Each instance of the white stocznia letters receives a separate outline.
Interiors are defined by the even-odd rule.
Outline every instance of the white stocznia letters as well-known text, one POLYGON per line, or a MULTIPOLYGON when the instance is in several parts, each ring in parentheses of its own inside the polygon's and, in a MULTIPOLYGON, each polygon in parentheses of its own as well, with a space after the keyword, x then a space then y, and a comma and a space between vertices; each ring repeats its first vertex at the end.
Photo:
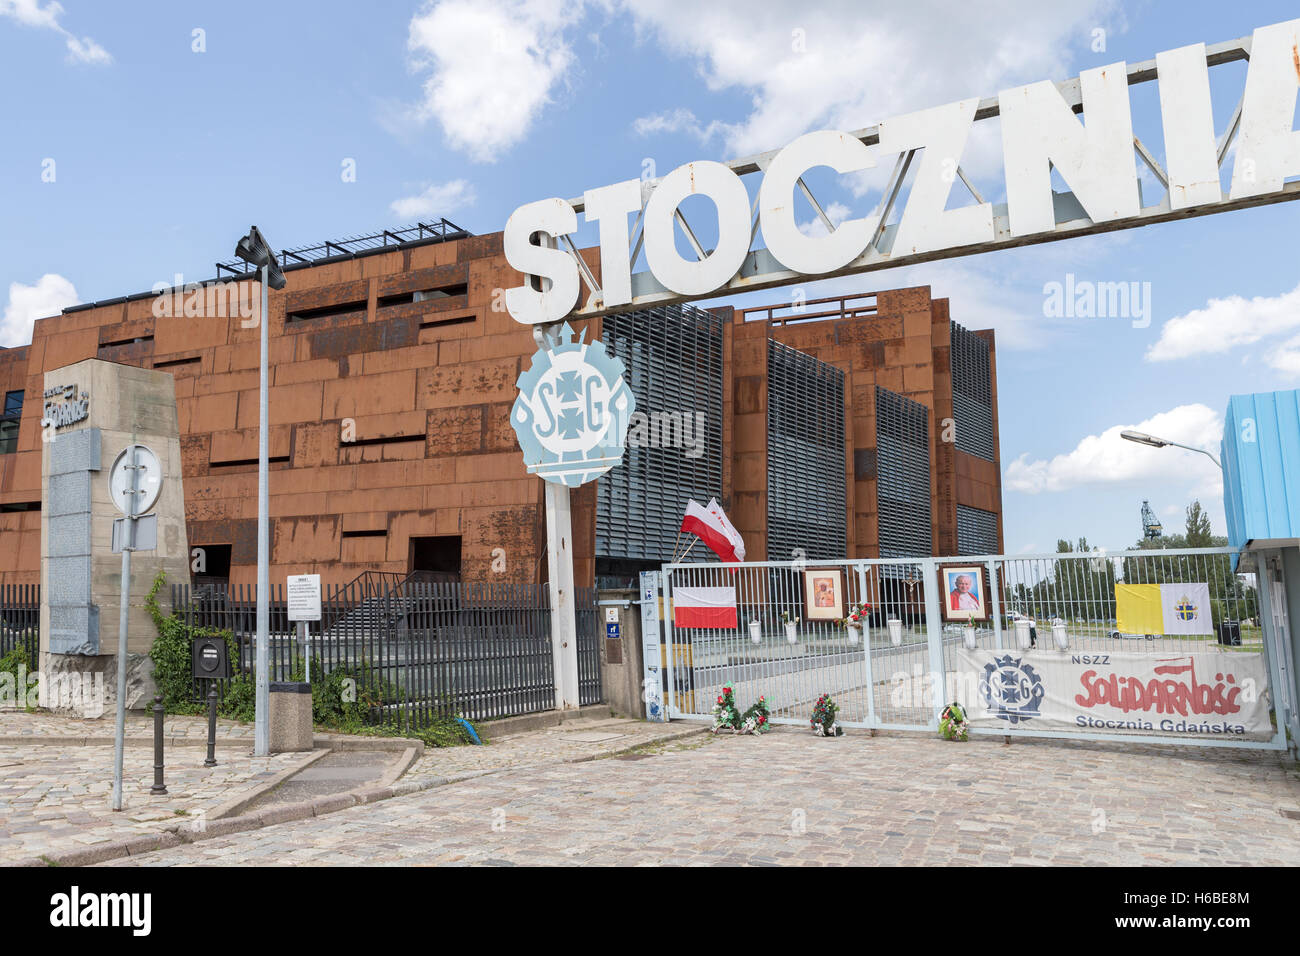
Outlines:
POLYGON ((553 238, 572 233, 578 228, 575 210, 564 200, 553 198, 527 204, 516 209, 507 222, 503 238, 504 254, 511 267, 525 274, 527 284, 506 290, 506 307, 517 322, 535 324, 559 321, 571 312, 579 296, 579 278, 577 265, 566 251, 535 243, 533 238, 540 233, 553 238), (541 289, 535 288, 528 277, 537 277, 541 289))
POLYGON ((749 250, 750 240, 749 198, 744 184, 732 170, 717 161, 699 161, 681 166, 669 173, 654 190, 645 207, 643 234, 646 259, 652 273, 665 288, 683 295, 704 295, 726 285, 740 268, 749 250), (717 207, 719 236, 716 248, 702 260, 688 261, 677 252, 674 233, 674 215, 680 203, 693 194, 708 196, 717 207))
MULTIPOLYGON (((966 254, 1179 218, 1187 210, 1208 213, 1299 198, 1293 180, 1300 175, 1300 133, 1294 121, 1300 80, 1300 18, 1255 30, 1249 43, 1220 45, 1234 57, 1249 54, 1230 192, 1223 197, 1206 46, 1199 43, 1156 54, 1155 61, 1169 190, 1167 203, 1142 210, 1128 83, 1153 79, 1145 65, 1131 77, 1124 62, 1084 71, 1071 83, 1040 82, 1001 91, 998 98, 1008 213, 1005 227, 989 202, 946 208, 979 103, 975 98, 888 119, 877 126, 879 151, 887 156, 920 150, 921 156, 885 262, 870 243, 880 229, 879 213, 842 222, 825 235, 802 235, 795 214, 795 193, 808 169, 825 166, 841 174, 874 168, 879 153, 850 134, 832 130, 809 133, 778 151, 735 166, 762 175, 755 205, 768 254, 754 256, 760 267, 744 274, 744 289, 768 288, 805 275, 854 274, 887 265, 966 254), (1060 196, 1053 193, 1054 168, 1070 190, 1060 196)), ((644 161, 642 181, 624 181, 584 193, 586 221, 598 225, 603 291, 583 304, 581 315, 715 295, 736 284, 755 233, 749 194, 737 173, 722 163, 703 161, 683 165, 655 184, 653 160, 644 161), (688 231, 696 255, 679 253, 678 206, 692 195, 708 196, 718 211, 718 240, 712 252, 701 249, 688 231), (633 276, 627 215, 642 209, 646 274, 633 276)), ((580 294, 579 264, 553 240, 577 232, 575 208, 560 199, 522 205, 507 222, 504 239, 506 259, 529 279, 524 286, 504 291, 505 306, 518 322, 532 324, 557 321, 569 315, 580 294)))
POLYGON ((971 98, 943 106, 896 117, 879 124, 879 143, 883 153, 899 153, 924 146, 919 167, 890 252, 890 256, 909 255, 949 247, 970 245, 992 241, 995 236, 992 204, 986 203, 946 210, 947 202, 974 118, 979 99, 971 98))
POLYGON ((1156 60, 1171 209, 1179 209, 1222 200, 1205 44, 1200 43, 1157 54, 1156 60))
POLYGON ((803 135, 779 152, 765 171, 759 194, 760 221, 765 243, 772 255, 788 269, 804 274, 821 274, 843 267, 861 255, 875 233, 878 216, 843 221, 826 236, 810 237, 799 232, 794 213, 794 190, 798 181, 806 171, 817 166, 827 166, 841 174, 875 167, 875 160, 869 147, 848 133, 826 130, 803 135))
POLYGON ((606 308, 631 302, 631 280, 630 245, 627 215, 642 210, 641 180, 629 180, 623 182, 584 192, 585 217, 587 222, 599 222, 599 240, 603 302, 606 308))
POLYGON ((1059 171, 1092 221, 1098 223, 1136 216, 1141 212, 1125 63, 1121 62, 1082 72, 1079 77, 1086 128, 1073 113, 1053 82, 1044 81, 1000 92, 999 96, 1010 231, 1014 237, 1052 231, 1056 227, 1051 179, 1052 165, 1059 171))
POLYGON ((1286 178, 1300 174, 1300 131, 1293 130, 1293 124, 1300 78, 1300 19, 1254 30, 1243 99, 1239 139, 1230 192, 1230 200, 1280 191, 1286 178))

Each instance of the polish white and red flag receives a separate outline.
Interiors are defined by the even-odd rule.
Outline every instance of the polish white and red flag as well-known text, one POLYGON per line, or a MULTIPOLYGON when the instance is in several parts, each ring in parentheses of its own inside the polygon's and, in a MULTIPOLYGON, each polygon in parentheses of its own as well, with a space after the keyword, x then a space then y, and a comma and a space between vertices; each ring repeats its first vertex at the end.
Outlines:
POLYGON ((673 622, 675 628, 724 628, 735 629, 738 625, 735 588, 726 587, 686 587, 674 586, 672 590, 673 622))
POLYGON ((690 498, 680 530, 681 532, 695 535, 724 562, 742 562, 744 555, 744 546, 739 534, 727 519, 715 500, 711 499, 709 509, 690 498))
POLYGON ((745 548, 742 536, 734 526, 718 503, 715 498, 711 498, 706 509, 722 526, 732 545, 732 549, 737 561, 743 562, 745 558, 745 548))

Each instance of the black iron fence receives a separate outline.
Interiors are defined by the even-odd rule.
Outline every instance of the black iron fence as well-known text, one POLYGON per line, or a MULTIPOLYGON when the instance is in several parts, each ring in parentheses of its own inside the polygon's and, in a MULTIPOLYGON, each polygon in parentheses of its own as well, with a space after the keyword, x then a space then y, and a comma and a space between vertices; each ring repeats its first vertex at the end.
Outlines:
POLYGON ((0 658, 18 647, 24 648, 33 669, 37 666, 39 649, 40 585, 2 585, 0 589, 0 658))
MULTIPOLYGON (((363 576, 344 586, 324 589, 321 622, 311 622, 306 646, 301 645, 289 616, 283 585, 272 585, 269 597, 269 676, 271 681, 301 679, 309 655, 313 684, 341 671, 359 701, 366 702, 372 722, 396 721, 402 727, 423 727, 436 715, 453 713, 478 720, 549 710, 555 706, 548 588, 544 585, 441 582, 408 578, 385 581, 363 576)), ((186 584, 173 586, 173 604, 192 626, 230 631, 236 647, 235 671, 252 676, 255 657, 256 588, 242 585, 193 592, 186 584)), ((600 702, 599 627, 595 589, 576 589, 580 704, 600 702)))

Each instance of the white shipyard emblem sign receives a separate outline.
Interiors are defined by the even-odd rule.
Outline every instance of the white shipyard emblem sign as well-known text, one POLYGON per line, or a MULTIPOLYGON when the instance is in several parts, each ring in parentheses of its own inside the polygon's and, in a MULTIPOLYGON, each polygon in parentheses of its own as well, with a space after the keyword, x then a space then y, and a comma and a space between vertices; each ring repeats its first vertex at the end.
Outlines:
POLYGON ((540 475, 545 481, 575 488, 597 478, 622 461, 630 415, 635 409, 635 399, 626 382, 624 364, 606 352, 602 342, 584 343, 566 322, 552 349, 541 348, 533 357, 532 366, 516 381, 519 392, 510 417, 523 453, 528 472, 540 475))

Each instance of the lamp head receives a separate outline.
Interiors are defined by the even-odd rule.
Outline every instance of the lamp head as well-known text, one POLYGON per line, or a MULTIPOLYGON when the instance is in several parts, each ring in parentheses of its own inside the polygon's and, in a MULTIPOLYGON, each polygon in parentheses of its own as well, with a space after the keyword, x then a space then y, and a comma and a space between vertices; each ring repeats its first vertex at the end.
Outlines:
POLYGON ((287 283, 273 252, 258 228, 254 225, 250 229, 249 234, 239 240, 236 246, 235 255, 257 269, 268 268, 267 282, 270 288, 277 290, 283 289, 287 283))
POLYGON ((1121 436, 1123 439, 1157 448, 1164 447, 1170 443, 1145 433, 1132 430, 1126 430, 1121 432, 1121 436))

